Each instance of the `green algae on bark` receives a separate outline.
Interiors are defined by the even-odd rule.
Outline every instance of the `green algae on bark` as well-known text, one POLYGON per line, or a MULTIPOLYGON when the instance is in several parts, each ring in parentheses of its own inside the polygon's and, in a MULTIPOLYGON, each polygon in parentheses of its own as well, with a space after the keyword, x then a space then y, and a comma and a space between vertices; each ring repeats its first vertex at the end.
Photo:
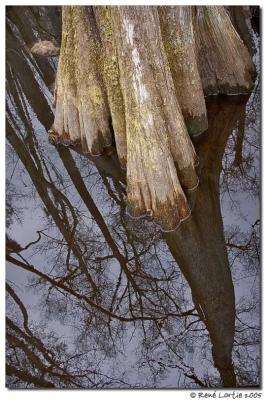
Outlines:
POLYGON ((196 186, 198 181, 194 167, 195 159, 195 152, 187 131, 175 91, 161 36, 157 7, 114 7, 112 11, 113 23, 119 59, 121 86, 124 100, 126 124, 127 148, 127 190, 130 212, 137 217, 148 214, 152 216, 162 224, 165 229, 175 229, 179 223, 191 214, 182 187, 189 188, 196 186))
POLYGON ((55 99, 56 109, 53 130, 60 135, 68 135, 73 142, 80 137, 85 150, 86 148, 93 154, 98 154, 102 153, 104 147, 111 145, 113 143, 113 139, 109 124, 110 115, 106 92, 99 66, 99 60, 101 49, 100 39, 98 34, 92 7, 64 6, 62 16, 63 30, 61 50, 56 80, 55 99))
POLYGON ((187 128, 191 136, 200 134, 207 129, 207 117, 203 91, 201 81, 198 71, 195 50, 195 44, 192 20, 192 13, 191 6, 167 6, 163 7, 158 7, 159 12, 161 29, 163 41, 170 67, 171 72, 175 87, 177 96, 187 128))
POLYGON ((54 124, 50 135, 55 142, 58 134, 60 138, 59 142, 82 143, 84 150, 94 155, 102 154, 105 148, 116 147, 120 162, 127 174, 127 188, 129 208, 134 216, 151 215, 166 229, 174 229, 191 214, 186 196, 199 185, 195 168, 197 157, 190 137, 202 133, 207 127, 207 121, 204 94, 250 92, 253 82, 253 64, 243 43, 237 34, 223 7, 206 7, 102 6, 64 6, 62 15, 63 25, 62 43, 56 80, 55 99, 56 108, 54 124))
POLYGON ((126 129, 125 120, 124 103, 120 83, 119 60, 118 60, 115 37, 113 30, 111 15, 111 7, 105 6, 97 6, 99 7, 94 7, 97 23, 103 45, 103 50, 101 59, 104 83, 106 88, 114 134, 117 151, 121 165, 124 169, 126 166, 127 153, 126 136, 126 129))

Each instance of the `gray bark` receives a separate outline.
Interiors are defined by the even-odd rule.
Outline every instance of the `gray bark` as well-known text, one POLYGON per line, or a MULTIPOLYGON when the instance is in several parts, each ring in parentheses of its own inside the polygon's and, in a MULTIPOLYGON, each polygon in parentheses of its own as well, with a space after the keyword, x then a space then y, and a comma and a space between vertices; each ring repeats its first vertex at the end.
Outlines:
POLYGON ((219 6, 201 6, 193 8, 193 21, 195 33, 195 37, 197 61, 204 92, 206 95, 222 93, 225 94, 245 94, 251 92, 253 85, 253 78, 255 75, 255 68, 247 49, 243 42, 234 28, 224 8, 219 6))
POLYGON ((162 42, 157 9, 153 7, 114 7, 112 11, 113 26, 117 43, 121 85, 124 100, 125 110, 127 145, 127 170, 128 200, 131 212, 135 216, 141 216, 149 213, 162 224, 165 229, 174 229, 181 221, 189 216, 190 212, 182 187, 186 189, 193 189, 197 184, 197 177, 194 169, 195 153, 193 146, 187 132, 175 92, 172 78, 162 42), (174 160, 177 164, 177 170, 174 163, 174 160))
POLYGON ((207 120, 206 109, 202 85, 198 70, 195 49, 195 41, 192 20, 192 6, 168 6, 159 8, 160 21, 164 45, 169 63, 177 95, 188 131, 193 137, 205 131, 208 125, 207 120))
POLYGON ((198 184, 195 168, 197 158, 188 131, 193 135, 203 132, 207 126, 205 103, 203 93, 228 93, 249 92, 252 87, 253 65, 246 49, 222 7, 132 7, 89 7, 63 7, 63 36, 57 76, 55 97, 56 109, 53 130, 62 140, 67 139, 74 143, 81 141, 85 150, 94 155, 102 154, 105 148, 115 144, 122 167, 126 168, 129 212, 135 217, 151 215, 167 230, 175 229, 181 222, 191 216, 186 197, 198 184))

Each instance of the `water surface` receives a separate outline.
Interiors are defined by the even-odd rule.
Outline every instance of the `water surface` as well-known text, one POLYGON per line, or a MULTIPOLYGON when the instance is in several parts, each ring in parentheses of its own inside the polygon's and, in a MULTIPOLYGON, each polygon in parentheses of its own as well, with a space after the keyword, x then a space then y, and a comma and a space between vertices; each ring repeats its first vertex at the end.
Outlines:
MULTIPOLYGON (((57 60, 34 57, 28 47, 38 39, 60 38, 59 12, 56 7, 19 7, 9 7, 7 11, 7 138, 6 164, 7 268, 7 351, 7 388, 53 387, 58 388, 191 388, 221 387, 220 376, 214 365, 211 348, 213 337, 209 337, 208 318, 213 329, 230 329, 224 322, 230 312, 225 293, 231 271, 235 293, 236 319, 233 358, 238 385, 246 387, 260 386, 260 226, 259 199, 260 147, 260 110, 259 75, 251 96, 207 97, 209 128, 194 144, 200 159, 198 170, 200 181, 199 189, 188 199, 193 208, 191 218, 173 233, 166 234, 150 219, 132 220, 126 212, 126 178, 119 166, 115 152, 97 158, 82 154, 81 149, 49 144, 47 132, 53 121, 52 88, 55 76, 57 60), (209 304, 199 306, 204 292, 209 294, 209 304)), ((259 54, 257 49, 255 60, 259 73, 259 54)))

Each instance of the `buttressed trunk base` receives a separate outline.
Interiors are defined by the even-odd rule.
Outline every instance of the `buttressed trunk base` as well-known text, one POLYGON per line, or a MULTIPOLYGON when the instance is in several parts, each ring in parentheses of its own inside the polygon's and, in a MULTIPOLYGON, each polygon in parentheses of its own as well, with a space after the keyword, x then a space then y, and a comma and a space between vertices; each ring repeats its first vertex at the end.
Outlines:
POLYGON ((127 172, 127 186, 129 213, 135 217, 149 215, 159 222, 164 230, 173 230, 191 214, 185 194, 197 187, 198 181, 195 166, 197 158, 189 135, 196 136, 207 129, 207 118, 204 94, 248 92, 252 89, 254 68, 247 50, 234 28, 223 7, 208 6, 198 7, 154 7, 64 6, 62 16, 62 42, 56 81, 55 96, 56 112, 51 137, 72 143, 82 143, 83 149, 93 155, 99 155, 115 146, 121 165, 127 172))

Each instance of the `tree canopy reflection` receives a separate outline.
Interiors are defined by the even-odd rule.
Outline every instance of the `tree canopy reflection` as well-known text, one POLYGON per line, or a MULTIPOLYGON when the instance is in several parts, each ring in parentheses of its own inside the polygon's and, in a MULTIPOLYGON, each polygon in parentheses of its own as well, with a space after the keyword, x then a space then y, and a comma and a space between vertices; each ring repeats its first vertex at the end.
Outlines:
MULTIPOLYGON (((59 145, 55 147, 48 143, 46 132, 52 119, 51 94, 48 87, 54 76, 53 60, 35 57, 27 50, 28 38, 34 30, 27 29, 27 36, 17 20, 15 11, 12 7, 8 14, 7 48, 13 49, 7 55, 7 278, 7 347, 6 358, 7 386, 11 388, 33 387, 58 388, 117 388, 167 387, 184 388, 232 386, 259 386, 259 291, 257 283, 259 274, 259 219, 247 221, 243 229, 240 221, 224 228, 219 197, 233 210, 236 202, 239 215, 241 204, 233 196, 240 189, 254 198, 258 196, 259 178, 256 157, 259 150, 258 116, 252 114, 258 109, 259 91, 255 91, 247 102, 246 97, 229 99, 209 100, 207 106, 209 130, 195 145, 200 161, 198 169, 200 184, 197 191, 189 194, 189 201, 194 204, 191 218, 173 233, 164 233, 148 218, 137 220, 131 219, 126 210, 126 179, 118 164, 115 152, 95 158, 80 153, 79 149, 59 145), (17 237, 21 224, 25 228, 30 221, 35 221, 25 238, 17 237), (27 65, 36 66, 28 69, 25 81, 23 72, 27 65), (39 304, 37 311, 30 302, 39 304), (27 294, 19 289, 23 284, 27 294)), ((41 11, 50 13, 45 20, 58 18, 53 8, 46 7, 41 11)))

